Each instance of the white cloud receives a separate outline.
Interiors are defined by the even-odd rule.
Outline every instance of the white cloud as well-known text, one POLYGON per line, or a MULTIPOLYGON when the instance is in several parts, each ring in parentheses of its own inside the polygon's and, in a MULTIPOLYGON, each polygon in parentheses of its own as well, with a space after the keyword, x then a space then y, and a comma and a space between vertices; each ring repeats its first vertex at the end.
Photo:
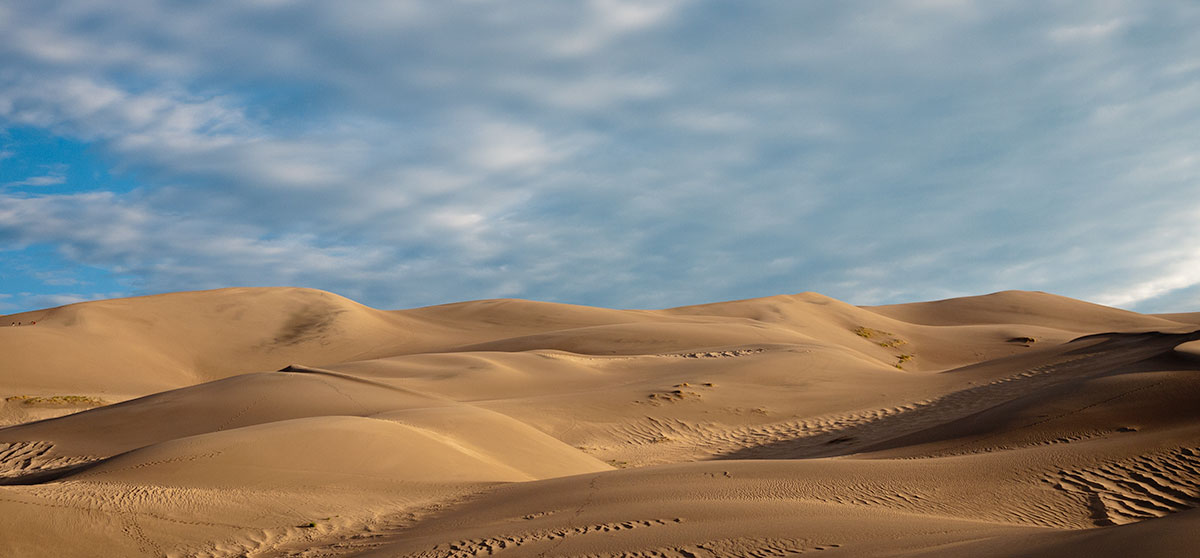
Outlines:
POLYGON ((519 94, 525 97, 536 99, 548 105, 570 109, 610 110, 620 105, 663 98, 669 94, 671 87, 662 77, 646 75, 592 75, 576 80, 536 78, 527 76, 502 76, 496 85, 498 89, 519 94))
POLYGON ((1163 73, 1168 76, 1175 76, 1192 73, 1200 70, 1200 58, 1193 58, 1195 59, 1185 60, 1179 62, 1171 63, 1163 69, 1163 73))
POLYGON ((31 295, 23 298, 23 303, 31 305, 32 308, 46 308, 55 307, 89 301, 120 297, 123 293, 102 292, 104 293, 91 293, 87 294, 73 293, 50 294, 40 295, 31 295))
POLYGON ((691 111, 676 111, 670 114, 669 120, 674 124, 690 131, 716 133, 726 133, 742 131, 748 129, 752 123, 742 115, 730 112, 716 112, 693 110, 691 111))
POLYGON ((549 163, 563 158, 567 154, 551 147, 548 143, 543 133, 533 127, 503 122, 485 122, 477 125, 472 132, 471 144, 466 147, 468 161, 486 171, 510 171, 535 170, 549 163))
POLYGON ((23 198, 0 197, 0 240, 12 248, 47 243, 57 246, 62 254, 76 262, 117 268, 143 278, 146 287, 155 290, 175 290, 237 284, 288 284, 310 276, 348 280, 378 280, 391 264, 386 261, 386 248, 379 246, 343 246, 327 243, 313 234, 297 233, 267 238, 263 231, 244 226, 226 227, 217 222, 182 219, 157 213, 152 209, 108 192, 23 198), (258 276, 265 270, 270 270, 269 278, 258 276))
POLYGON ((1061 26, 1051 29, 1048 36, 1054 41, 1060 42, 1089 41, 1107 38, 1125 27, 1127 23, 1120 19, 1114 19, 1104 22, 1085 24, 1061 26))
POLYGON ((231 134, 248 134, 250 125, 238 109, 230 107, 223 98, 189 98, 183 95, 166 91, 131 93, 111 84, 102 83, 90 78, 28 75, 0 84, 0 117, 19 124, 52 129, 90 140, 112 140, 117 147, 129 149, 145 147, 204 149, 227 144, 231 134))
POLYGON ((1100 304, 1125 308, 1133 308, 1142 303, 1185 288, 1200 285, 1200 260, 1193 260, 1182 266, 1175 266, 1176 270, 1167 274, 1123 288, 1118 291, 1097 296, 1094 301, 1100 304))
POLYGON ((18 181, 6 183, 5 186, 15 187, 26 186, 32 186, 37 187, 63 184, 66 180, 65 176, 58 174, 47 174, 49 175, 34 176, 18 181))
POLYGON ((552 51, 562 55, 577 56, 593 54, 622 35, 660 25, 684 3, 680 0, 589 0, 590 16, 583 19, 585 24, 562 37, 551 47, 552 51))

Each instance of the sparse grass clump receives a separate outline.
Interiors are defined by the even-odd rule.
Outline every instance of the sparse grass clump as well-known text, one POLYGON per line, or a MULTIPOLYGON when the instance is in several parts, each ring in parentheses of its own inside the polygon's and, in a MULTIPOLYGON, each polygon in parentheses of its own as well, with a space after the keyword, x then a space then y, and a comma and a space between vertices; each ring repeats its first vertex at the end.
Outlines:
MULTIPOLYGON (((647 398, 654 401, 661 401, 672 402, 681 401, 687 399, 699 399, 703 396, 698 392, 681 389, 672 389, 659 392, 653 392, 647 395, 647 398)), ((677 388, 684 386, 691 386, 687 383, 682 383, 675 386, 677 388)))
MULTIPOLYGON (((893 333, 863 326, 860 326, 852 330, 858 336, 868 339, 879 337, 894 337, 893 333)), ((892 339, 895 341, 900 341, 897 339, 892 339)))
MULTIPOLYGON (((864 326, 860 326, 852 330, 855 334, 866 339, 880 339, 873 342, 879 346, 886 349, 895 349, 908 343, 906 340, 896 337, 893 333, 870 328, 864 326)), ((915 354, 899 354, 897 357, 898 361, 892 365, 898 369, 903 370, 902 364, 911 360, 914 358, 915 354)))
POLYGON ((17 395, 5 398, 5 401, 12 402, 17 402, 31 406, 101 406, 107 403, 100 399, 87 396, 77 395, 31 396, 29 395, 17 395))

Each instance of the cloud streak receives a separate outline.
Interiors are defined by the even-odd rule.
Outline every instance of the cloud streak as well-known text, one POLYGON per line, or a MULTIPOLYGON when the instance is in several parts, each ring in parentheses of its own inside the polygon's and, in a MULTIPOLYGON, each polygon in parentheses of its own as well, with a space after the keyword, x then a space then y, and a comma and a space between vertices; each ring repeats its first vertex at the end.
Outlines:
POLYGON ((13 187, 31 186, 36 187, 62 184, 67 180, 62 174, 47 174, 49 175, 33 176, 22 180, 5 183, 6 186, 13 187))

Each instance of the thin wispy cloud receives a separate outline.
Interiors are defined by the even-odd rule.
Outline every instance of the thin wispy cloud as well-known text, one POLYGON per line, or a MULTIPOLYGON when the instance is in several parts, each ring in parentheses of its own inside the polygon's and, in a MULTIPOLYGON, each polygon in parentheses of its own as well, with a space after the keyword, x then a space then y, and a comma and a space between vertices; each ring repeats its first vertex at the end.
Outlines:
MULTIPOLYGON (((860 303, 882 303, 1020 288, 1045 290, 1140 309, 1185 309, 1200 302, 1190 248, 1199 232, 1186 224, 1200 206, 1194 132, 1200 124, 1199 8, 1188 2, 1112 2, 1100 6, 956 1, 730 4, 695 0, 492 3, 427 1, 332 4, 301 2, 216 2, 193 6, 138 0, 119 4, 72 1, 0 6, 0 126, 74 144, 135 186, 111 192, 90 177, 71 174, 81 163, 44 144, 5 140, 0 158, 0 257, 53 258, 108 271, 110 284, 95 290, 132 294, 240 284, 298 284, 330 289, 386 308, 498 295, 616 306, 662 306, 810 290, 860 303)), ((59 294, 30 273, 3 279, 31 293, 59 294)))
POLYGON ((1065 42, 1072 41, 1089 41, 1103 39, 1108 37, 1121 30, 1126 23, 1118 18, 1104 22, 1056 27, 1050 31, 1049 35, 1052 40, 1065 42))
POLYGON ((29 186, 37 187, 42 186, 48 186, 62 184, 66 181, 65 175, 57 174, 48 174, 50 175, 34 176, 22 180, 5 183, 6 186, 14 187, 29 186))

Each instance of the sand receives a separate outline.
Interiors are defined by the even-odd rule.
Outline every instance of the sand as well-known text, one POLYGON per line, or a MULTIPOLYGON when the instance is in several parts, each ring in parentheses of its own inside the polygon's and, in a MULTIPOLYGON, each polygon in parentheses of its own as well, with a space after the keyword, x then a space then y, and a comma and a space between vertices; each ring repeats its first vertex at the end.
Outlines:
POLYGON ((861 308, 812 293, 657 310, 618 310, 516 300, 475 301, 402 311, 380 311, 327 292, 292 288, 239 288, 90 302, 2 317, 0 319, 0 556, 628 556, 1172 556, 1194 555, 1200 535, 1200 313, 1144 315, 1039 292, 1009 292, 932 302, 861 308))

